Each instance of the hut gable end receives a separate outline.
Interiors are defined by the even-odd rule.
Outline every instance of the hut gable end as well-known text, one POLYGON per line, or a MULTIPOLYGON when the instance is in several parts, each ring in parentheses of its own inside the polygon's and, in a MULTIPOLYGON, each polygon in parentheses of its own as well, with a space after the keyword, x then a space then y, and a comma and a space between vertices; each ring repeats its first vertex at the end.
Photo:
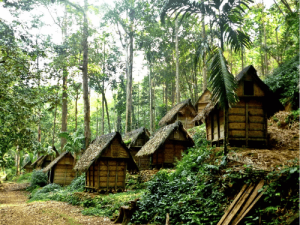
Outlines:
POLYGON ((154 153, 161 147, 162 147, 167 139, 178 139, 176 140, 184 139, 188 141, 193 145, 194 143, 192 139, 183 127, 182 123, 180 121, 176 121, 175 123, 165 126, 159 129, 154 135, 141 149, 136 155, 137 157, 141 157, 146 155, 150 155, 154 153))
POLYGON ((150 132, 146 128, 142 127, 140 128, 127 133, 123 136, 123 141, 127 143, 128 143, 127 146, 128 148, 135 147, 141 147, 148 141, 150 136, 150 132))

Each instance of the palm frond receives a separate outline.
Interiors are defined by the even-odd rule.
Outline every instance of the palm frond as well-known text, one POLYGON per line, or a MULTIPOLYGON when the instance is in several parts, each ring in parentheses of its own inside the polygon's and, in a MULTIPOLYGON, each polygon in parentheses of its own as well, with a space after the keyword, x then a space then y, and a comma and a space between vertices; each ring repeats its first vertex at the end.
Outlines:
POLYGON ((242 47, 250 48, 252 43, 251 42, 250 37, 243 32, 239 30, 235 30, 231 27, 229 26, 225 26, 226 31, 227 35, 227 44, 231 46, 231 47, 235 52, 239 51, 242 47))
POLYGON ((210 54, 208 58, 209 66, 209 87, 211 88, 212 98, 211 98, 214 103, 219 103, 222 108, 230 107, 238 101, 238 98, 235 92, 237 87, 237 85, 233 75, 229 72, 228 68, 228 64, 223 54, 221 49, 218 47, 214 47, 210 54))

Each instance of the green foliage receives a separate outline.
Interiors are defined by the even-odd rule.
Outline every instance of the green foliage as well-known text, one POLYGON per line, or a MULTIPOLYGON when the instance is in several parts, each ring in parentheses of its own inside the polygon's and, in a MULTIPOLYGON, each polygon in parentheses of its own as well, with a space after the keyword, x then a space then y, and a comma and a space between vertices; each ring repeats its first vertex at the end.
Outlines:
POLYGON ((41 187, 45 186, 48 182, 48 178, 46 174, 40 170, 36 170, 32 172, 31 182, 30 186, 33 187, 39 186, 41 187))
POLYGON ((296 110, 299 106, 299 55, 298 55, 286 62, 280 66, 276 69, 275 69, 273 73, 267 77, 264 81, 277 96, 279 96, 280 100, 283 104, 291 103, 292 104, 292 108, 296 110))
POLYGON ((291 124, 295 122, 295 121, 299 121, 300 113, 300 108, 297 108, 299 109, 293 111, 286 117, 286 121, 284 121, 288 124, 291 124))
POLYGON ((130 139, 126 140, 124 142, 125 145, 129 145, 130 144, 132 140, 130 139))
POLYGON ((63 150, 73 153, 78 153, 83 147, 83 140, 85 139, 83 135, 82 136, 82 131, 80 128, 73 133, 66 132, 62 132, 58 135, 60 138, 64 138, 68 141, 67 142, 64 147, 63 150))
POLYGON ((82 175, 73 180, 69 186, 67 186, 67 190, 72 192, 77 191, 75 192, 80 192, 84 190, 85 182, 85 174, 82 174, 82 175))
POLYGON ((121 206, 128 205, 129 205, 128 202, 137 198, 145 191, 142 190, 137 190, 133 191, 129 191, 121 193, 110 194, 106 195, 101 195, 97 196, 93 199, 89 199, 81 203, 86 207, 88 207, 81 212, 85 215, 104 216, 113 216, 113 214, 118 215, 119 210, 121 206))
POLYGON ((16 182, 19 183, 26 183, 31 181, 32 173, 26 173, 21 175, 17 178, 16 182))

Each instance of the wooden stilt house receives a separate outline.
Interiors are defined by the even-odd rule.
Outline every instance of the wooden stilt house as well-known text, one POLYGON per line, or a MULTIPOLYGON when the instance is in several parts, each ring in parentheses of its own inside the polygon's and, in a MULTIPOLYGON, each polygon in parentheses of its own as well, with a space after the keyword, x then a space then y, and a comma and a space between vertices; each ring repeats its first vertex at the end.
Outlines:
POLYGON ((172 167, 177 160, 181 160, 183 152, 188 148, 194 146, 194 141, 189 135, 183 127, 182 123, 180 121, 176 121, 175 123, 165 126, 159 129, 154 135, 141 149, 136 155, 138 157, 150 156, 150 163, 151 167, 158 167, 156 168, 165 167, 172 167))
POLYGON ((74 158, 70 152, 63 152, 56 158, 46 167, 42 171, 48 174, 48 179, 49 183, 54 183, 62 185, 69 185, 75 177, 76 175, 75 171, 73 169, 75 162, 74 158))
POLYGON ((37 169, 39 170, 44 168, 50 164, 53 158, 53 156, 49 155, 43 155, 39 157, 30 165, 34 168, 32 169, 37 169))
POLYGON ((149 168, 150 162, 150 158, 147 156, 141 157, 137 157, 135 156, 137 153, 145 144, 149 139, 150 137, 150 133, 147 128, 142 127, 140 128, 127 133, 123 136, 123 140, 129 149, 131 154, 133 157, 140 170, 144 170, 149 168))
POLYGON ((235 78, 237 82, 238 86, 236 93, 239 98, 239 102, 229 109, 227 117, 227 126, 225 126, 225 117, 223 109, 220 109, 219 105, 211 102, 195 117, 194 121, 201 121, 206 123, 206 131, 208 140, 212 141, 212 144, 219 146, 223 144, 225 129, 227 129, 228 137, 228 141, 231 146, 254 146, 252 147, 265 146, 267 143, 267 119, 283 108, 283 107, 279 101, 274 95, 267 85, 258 77, 255 68, 251 65, 242 70, 235 78))
POLYGON ((195 108, 191 101, 191 99, 187 99, 187 100, 181 102, 176 105, 170 110, 167 113, 160 121, 159 124, 159 126, 163 126, 174 123, 176 121, 181 121, 181 124, 182 122, 184 128, 187 129, 193 128, 195 126, 195 122, 193 120, 197 113, 195 108))
POLYGON ((128 149, 122 140, 122 138, 119 132, 116 132, 97 137, 89 146, 83 154, 80 159, 76 164, 74 169, 79 172, 86 172, 86 190, 108 191, 113 190, 124 190, 125 186, 126 170, 133 171, 138 171, 138 168, 133 159, 128 149))

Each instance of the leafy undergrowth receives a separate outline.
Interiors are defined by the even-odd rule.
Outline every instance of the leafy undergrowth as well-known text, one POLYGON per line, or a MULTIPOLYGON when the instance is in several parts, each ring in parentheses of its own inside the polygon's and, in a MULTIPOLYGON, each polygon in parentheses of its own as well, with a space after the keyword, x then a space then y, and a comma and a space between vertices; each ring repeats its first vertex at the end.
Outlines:
POLYGON ((256 224, 260 216, 263 223, 271 224, 277 224, 286 222, 286 216, 298 209, 299 201, 298 196, 299 192, 298 188, 299 182, 298 176, 299 172, 299 166, 296 161, 294 166, 267 174, 263 171, 252 170, 251 167, 244 166, 243 170, 237 171, 233 170, 224 156, 220 156, 221 152, 217 152, 213 149, 202 143, 201 146, 189 150, 189 153, 183 157, 182 161, 178 163, 175 172, 169 173, 162 169, 152 180, 148 182, 147 191, 142 196, 138 204, 138 210, 135 212, 131 221, 134 224, 164 224, 166 220, 166 214, 169 213, 170 219, 170 224, 217 224, 226 209, 245 183, 249 184, 264 179, 269 187, 257 205, 248 214, 244 220, 244 224, 256 224))
POLYGON ((85 209, 81 212, 85 215, 104 216, 111 217, 115 217, 118 213, 120 206, 127 205, 129 201, 139 198, 144 191, 142 190, 127 191, 127 192, 112 194, 102 194, 92 197, 86 193, 82 193, 84 189, 85 183, 85 176, 83 175, 74 180, 69 186, 63 187, 57 184, 49 184, 41 188, 37 186, 33 189, 29 189, 31 193, 29 202, 38 201, 46 201, 51 200, 67 202, 70 204, 83 206, 85 209))
POLYGON ((119 214, 119 210, 121 206, 129 205, 128 202, 140 197, 144 192, 144 190, 131 190, 133 191, 128 191, 126 192, 113 194, 103 195, 96 196, 95 198, 86 200, 81 204, 86 207, 82 212, 84 215, 105 216, 110 217, 114 217, 114 218, 119 214))

